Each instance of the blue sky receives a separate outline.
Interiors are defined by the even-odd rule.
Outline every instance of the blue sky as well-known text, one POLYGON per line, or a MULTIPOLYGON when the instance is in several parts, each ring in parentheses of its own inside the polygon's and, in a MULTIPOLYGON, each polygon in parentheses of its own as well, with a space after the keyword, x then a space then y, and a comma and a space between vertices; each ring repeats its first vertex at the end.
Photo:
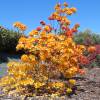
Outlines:
POLYGON ((77 13, 68 18, 72 19, 71 20, 73 26, 76 23, 80 23, 81 26, 79 30, 91 29, 93 32, 100 33, 100 0, 0 0, 0 25, 2 25, 6 27, 7 28, 11 29, 13 28, 12 25, 14 22, 19 21, 23 23, 28 26, 28 30, 25 32, 27 33, 33 29, 34 29, 39 25, 40 20, 45 20, 48 24, 49 22, 47 19, 50 14, 54 11, 54 7, 57 2, 59 2, 63 3, 64 1, 68 2, 70 6, 74 6, 78 9, 77 13))

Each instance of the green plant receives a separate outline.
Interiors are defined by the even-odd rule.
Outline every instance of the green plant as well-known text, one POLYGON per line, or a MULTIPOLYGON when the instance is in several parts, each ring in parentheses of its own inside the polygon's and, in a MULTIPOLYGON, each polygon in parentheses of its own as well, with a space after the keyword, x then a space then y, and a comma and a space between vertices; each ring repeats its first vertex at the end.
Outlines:
POLYGON ((100 55, 99 53, 96 57, 97 66, 100 66, 100 55))
POLYGON ((19 32, 7 29, 3 28, 1 29, 0 27, 0 51, 12 51, 16 49, 17 48, 15 48, 21 35, 19 32))
POLYGON ((92 34, 92 37, 94 44, 100 44, 100 35, 98 34, 92 34))

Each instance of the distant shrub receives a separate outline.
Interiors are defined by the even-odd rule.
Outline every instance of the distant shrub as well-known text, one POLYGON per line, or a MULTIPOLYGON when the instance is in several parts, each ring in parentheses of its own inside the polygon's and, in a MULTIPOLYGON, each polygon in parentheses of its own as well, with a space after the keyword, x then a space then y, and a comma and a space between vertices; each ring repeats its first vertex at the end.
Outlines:
POLYGON ((91 45, 100 44, 100 35, 98 34, 93 33, 89 30, 84 30, 86 31, 80 32, 74 35, 74 41, 79 44, 83 44, 89 46, 87 45, 91 45))
POLYGON ((0 51, 11 51, 16 50, 16 46, 21 35, 19 32, 7 29, 3 28, 4 27, 0 27, 0 51))

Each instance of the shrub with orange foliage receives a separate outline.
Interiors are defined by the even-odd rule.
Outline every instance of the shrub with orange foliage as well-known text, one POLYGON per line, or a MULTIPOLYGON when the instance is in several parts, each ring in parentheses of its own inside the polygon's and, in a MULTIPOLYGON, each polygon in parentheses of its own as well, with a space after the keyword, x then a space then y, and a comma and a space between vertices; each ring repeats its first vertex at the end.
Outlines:
MULTIPOLYGON (((79 24, 77 24, 71 29, 69 28, 70 22, 66 17, 66 15, 71 15, 76 12, 76 8, 68 8, 67 5, 68 7, 67 3, 64 3, 64 8, 61 8, 61 4, 57 4, 55 7, 55 11, 56 10, 49 18, 49 20, 56 20, 59 22, 60 26, 60 31, 58 31, 65 34, 55 34, 53 29, 52 26, 48 25, 43 21, 39 22, 42 26, 37 29, 33 30, 30 32, 28 37, 21 37, 19 40, 19 42, 16 48, 18 50, 24 50, 26 54, 22 55, 21 60, 21 62, 12 62, 8 63, 8 75, 2 78, 0 82, 0 85, 4 87, 3 91, 10 93, 11 90, 15 90, 18 93, 26 95, 37 95, 42 93, 45 89, 49 95, 49 93, 51 94, 53 93, 58 95, 62 95, 62 93, 69 94, 73 91, 72 89, 76 82, 75 80, 68 80, 70 79, 74 76, 80 72, 79 67, 79 58, 82 57, 84 49, 85 50, 86 49, 85 46, 75 44, 75 43, 72 38, 74 32, 76 32, 78 27, 79 27, 79 24), (58 75, 60 73, 66 78, 68 82, 66 83, 62 81, 62 82, 56 81, 58 82, 52 82, 52 78, 56 75, 58 75)), ((19 27, 17 28, 21 29, 23 25, 21 25, 18 23, 13 26, 19 27)), ((25 26, 24 31, 26 28, 25 26)))

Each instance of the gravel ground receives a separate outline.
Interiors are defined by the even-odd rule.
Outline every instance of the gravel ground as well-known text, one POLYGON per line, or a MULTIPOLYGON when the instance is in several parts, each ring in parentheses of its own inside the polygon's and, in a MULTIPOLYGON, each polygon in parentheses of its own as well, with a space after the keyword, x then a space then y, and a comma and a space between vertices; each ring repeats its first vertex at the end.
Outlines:
MULTIPOLYGON (((79 76, 79 75, 75 77, 77 81, 76 87, 77 87, 76 93, 70 96, 71 97, 66 96, 58 97, 51 97, 53 98, 48 97, 44 96, 46 97, 41 96, 40 98, 40 96, 34 97, 27 97, 27 98, 23 96, 24 97, 15 97, 17 98, 13 97, 7 96, 0 97, 0 100, 100 100, 100 67, 96 67, 91 69, 85 68, 86 72, 87 73, 83 76, 79 76)), ((4 63, 0 63, 0 77, 1 77, 6 74, 7 67, 6 66, 7 62, 2 62, 4 63)), ((19 61, 18 56, 11 55, 13 56, 8 56, 8 61, 10 60, 19 61)), ((0 92, 1 94, 1 90, 0 92)))

